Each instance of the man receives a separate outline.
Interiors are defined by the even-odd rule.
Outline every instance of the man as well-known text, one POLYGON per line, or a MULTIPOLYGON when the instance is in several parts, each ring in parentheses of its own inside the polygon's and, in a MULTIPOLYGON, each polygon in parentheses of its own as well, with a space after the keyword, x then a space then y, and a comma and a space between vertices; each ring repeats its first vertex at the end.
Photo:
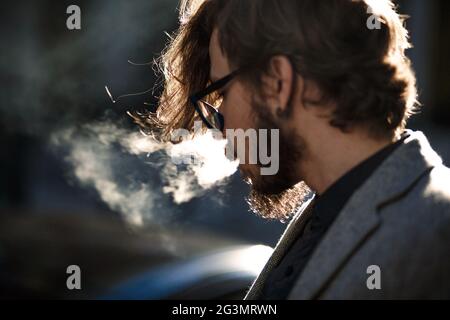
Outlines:
POLYGON ((417 108, 415 78, 404 50, 410 47, 403 20, 389 0, 211 0, 207 1, 183 1, 181 7, 181 27, 162 57, 161 66, 166 80, 157 115, 135 117, 142 126, 154 128, 158 125, 160 139, 167 139, 176 128, 191 128, 194 120, 200 118, 207 127, 219 129, 279 129, 279 172, 273 176, 260 175, 261 164, 242 164, 240 170, 252 187, 249 202, 254 211, 265 217, 283 219, 290 217, 294 208, 299 207, 276 247, 273 255, 248 292, 246 299, 305 299, 450 298, 450 173, 422 133, 405 130, 407 120, 417 108))

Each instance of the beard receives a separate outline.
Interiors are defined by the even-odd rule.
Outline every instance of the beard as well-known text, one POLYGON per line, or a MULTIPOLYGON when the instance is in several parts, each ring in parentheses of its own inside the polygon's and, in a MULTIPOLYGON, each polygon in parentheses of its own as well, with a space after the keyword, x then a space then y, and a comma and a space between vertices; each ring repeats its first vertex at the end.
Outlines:
MULTIPOLYGON (((251 211, 260 216, 266 219, 278 220, 284 222, 290 219, 304 202, 308 200, 311 194, 311 189, 297 176, 298 165, 303 158, 306 148, 304 140, 293 130, 278 128, 274 119, 265 105, 253 101, 253 107, 256 117, 256 128, 263 129, 279 129, 279 171, 274 175, 262 175, 258 173, 254 174, 250 174, 247 180, 251 186, 251 190, 247 199, 251 211)), ((269 145, 269 151, 271 142, 269 133, 268 139, 269 145)), ((258 168, 261 168, 262 164, 257 164, 258 168)))

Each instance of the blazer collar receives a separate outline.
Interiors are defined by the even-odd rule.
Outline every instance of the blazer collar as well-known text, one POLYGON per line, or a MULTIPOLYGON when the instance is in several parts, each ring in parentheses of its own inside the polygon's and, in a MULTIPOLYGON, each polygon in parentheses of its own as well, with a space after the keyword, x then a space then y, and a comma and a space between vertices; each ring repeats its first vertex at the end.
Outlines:
POLYGON ((441 159, 432 149, 423 133, 407 130, 410 136, 387 158, 352 196, 322 239, 290 293, 287 299, 311 299, 317 297, 337 271, 380 224, 378 210, 382 207, 399 199, 426 173, 433 167, 442 163, 441 159))

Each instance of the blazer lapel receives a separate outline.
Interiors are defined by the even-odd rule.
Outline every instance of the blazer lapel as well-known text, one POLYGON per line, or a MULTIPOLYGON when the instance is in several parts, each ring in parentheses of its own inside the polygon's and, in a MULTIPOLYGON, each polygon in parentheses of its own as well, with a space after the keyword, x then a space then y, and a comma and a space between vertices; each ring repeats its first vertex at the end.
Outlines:
POLYGON ((369 204, 367 197, 365 202, 352 200, 339 215, 322 240, 319 244, 295 285, 289 295, 288 299, 311 299, 315 296, 337 270, 360 244, 376 229, 379 224, 379 219, 374 210, 369 204))
POLYGON ((333 275, 340 269, 351 256, 370 236, 380 224, 380 219, 378 213, 379 208, 399 198, 425 174, 434 166, 442 162, 438 155, 432 150, 424 135, 420 132, 407 131, 411 134, 398 149, 387 159, 381 165, 367 181, 353 194, 319 244, 290 293, 288 299, 311 299, 317 297, 331 280, 333 275))
POLYGON ((292 243, 298 236, 304 224, 308 219, 312 212, 312 208, 314 204, 314 195, 311 199, 304 203, 289 224, 278 242, 270 258, 261 272, 245 296, 244 300, 254 300, 259 298, 265 282, 270 272, 280 261, 284 256, 292 243))

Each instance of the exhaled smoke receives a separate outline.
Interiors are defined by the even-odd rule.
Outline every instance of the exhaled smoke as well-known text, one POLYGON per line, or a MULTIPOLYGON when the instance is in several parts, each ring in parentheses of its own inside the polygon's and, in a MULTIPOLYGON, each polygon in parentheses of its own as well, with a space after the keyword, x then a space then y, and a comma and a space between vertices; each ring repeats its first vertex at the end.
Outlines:
POLYGON ((83 126, 79 129, 72 128, 57 133, 52 136, 52 143, 65 151, 67 161, 73 169, 74 176, 84 185, 93 187, 98 193, 101 198, 112 210, 119 211, 132 224, 141 225, 148 219, 152 219, 156 208, 164 194, 170 194, 176 204, 187 202, 194 198, 202 195, 209 189, 220 184, 237 170, 238 162, 231 162, 225 155, 224 151, 226 140, 218 140, 209 132, 192 138, 176 144, 158 142, 152 138, 136 132, 130 132, 111 123, 103 122, 83 126))

